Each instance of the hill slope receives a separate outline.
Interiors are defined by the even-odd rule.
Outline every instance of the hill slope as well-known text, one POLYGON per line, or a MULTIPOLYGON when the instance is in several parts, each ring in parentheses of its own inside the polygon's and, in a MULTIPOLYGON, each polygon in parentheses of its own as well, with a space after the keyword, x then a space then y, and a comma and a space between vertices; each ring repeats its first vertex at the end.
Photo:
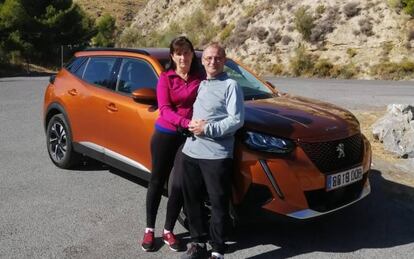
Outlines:
POLYGON ((122 31, 125 27, 130 25, 135 16, 145 5, 147 1, 145 0, 74 0, 74 2, 79 4, 88 14, 95 18, 97 18, 106 13, 111 14, 116 20, 116 24, 118 29, 122 31))
POLYGON ((373 0, 348 1, 344 0, 293 0, 289 1, 273 0, 194 0, 190 1, 176 0, 147 0, 144 8, 136 9, 136 15, 130 27, 125 29, 118 41, 118 45, 128 47, 153 46, 167 46, 171 39, 180 34, 187 34, 198 48, 202 48, 204 44, 212 40, 220 41, 226 45, 229 55, 251 66, 257 72, 263 74, 277 74, 352 78, 375 78, 391 79, 414 78, 414 20, 390 4, 397 1, 373 0))

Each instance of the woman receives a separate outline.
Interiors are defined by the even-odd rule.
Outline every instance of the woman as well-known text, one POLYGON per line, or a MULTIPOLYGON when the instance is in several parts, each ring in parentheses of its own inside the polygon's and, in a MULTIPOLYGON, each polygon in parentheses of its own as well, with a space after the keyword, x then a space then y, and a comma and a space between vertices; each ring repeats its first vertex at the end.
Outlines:
MULTIPOLYGON (((159 111, 159 116, 156 121, 154 133, 151 140, 152 170, 150 182, 148 188, 146 202, 146 207, 147 225, 141 246, 144 251, 154 251, 154 229, 156 216, 164 186, 173 167, 174 159, 178 149, 185 141, 183 134, 179 132, 183 129, 187 129, 192 116, 192 107, 196 97, 199 85, 202 79, 202 74, 199 68, 192 43, 185 37, 181 36, 174 39, 170 44, 170 61, 169 66, 166 71, 161 74, 157 86, 157 96, 159 111)), ((179 242, 173 233, 173 229, 182 205, 182 195, 180 189, 174 188, 168 200, 166 220, 162 237, 164 242, 169 245, 170 249, 176 251, 180 250, 179 242)))

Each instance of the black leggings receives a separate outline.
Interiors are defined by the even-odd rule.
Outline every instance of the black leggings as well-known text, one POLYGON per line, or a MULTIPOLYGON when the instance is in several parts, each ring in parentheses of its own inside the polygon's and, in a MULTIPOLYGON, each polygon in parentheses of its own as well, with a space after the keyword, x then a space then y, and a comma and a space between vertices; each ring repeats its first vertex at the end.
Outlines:
MULTIPOLYGON (((164 190, 164 186, 174 165, 174 160, 178 150, 185 140, 184 136, 164 133, 157 130, 155 130, 151 140, 152 170, 150 181, 148 187, 146 201, 146 205, 147 227, 154 228, 155 226, 156 217, 162 194, 164 190)), ((183 201, 181 189, 176 183, 168 200, 166 219, 164 228, 167 230, 172 231, 179 214, 182 207, 183 201)))

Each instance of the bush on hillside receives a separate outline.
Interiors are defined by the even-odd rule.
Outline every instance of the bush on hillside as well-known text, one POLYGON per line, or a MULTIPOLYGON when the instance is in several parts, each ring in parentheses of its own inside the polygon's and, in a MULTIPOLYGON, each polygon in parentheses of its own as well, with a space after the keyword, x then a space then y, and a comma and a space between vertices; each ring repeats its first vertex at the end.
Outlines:
POLYGON ((412 28, 412 30, 411 28, 407 34, 407 41, 409 41, 414 40, 414 28, 412 28))
POLYGON ((359 6, 359 2, 351 2, 349 3, 344 5, 343 7, 343 11, 347 18, 350 18, 355 16, 358 15, 361 9, 359 6))
POLYGON ((353 48, 348 48, 346 52, 348 56, 349 60, 350 59, 357 55, 357 51, 353 48))
POLYGON ((329 60, 325 59, 320 59, 314 64, 313 71, 313 75, 320 77, 330 77, 332 76, 331 71, 334 66, 329 60))
POLYGON ((370 36, 374 35, 373 28, 373 26, 369 17, 367 18, 363 18, 358 21, 358 23, 360 27, 360 32, 366 35, 366 36, 370 36))
POLYGON ((329 33, 330 33, 335 29, 335 25, 338 17, 338 8, 334 7, 329 7, 324 18, 319 20, 314 23, 316 23, 315 27, 311 30, 310 41, 310 42, 315 43, 320 42, 325 40, 325 36, 329 33))
POLYGON ((376 76, 376 78, 384 80, 393 80, 410 79, 414 79, 414 62, 406 59, 398 63, 388 61, 379 63, 371 67, 371 75, 376 76))
POLYGON ((203 3, 204 6, 207 11, 212 11, 216 8, 219 3, 219 0, 204 0, 203 3))
POLYGON ((309 7, 307 6, 302 6, 294 13, 295 19, 295 27, 302 35, 304 40, 309 41, 310 39, 312 29, 315 27, 314 21, 314 17, 310 14, 308 12, 309 7))
POLYGON ((283 75, 285 73, 284 68, 284 66, 283 65, 278 63, 279 64, 271 64, 269 68, 268 67, 268 71, 274 75, 283 75))
POLYGON ((283 37, 282 35, 281 42, 283 45, 288 45, 289 43, 293 41, 293 39, 288 35, 284 35, 283 37))
POLYGON ((98 32, 96 36, 94 36, 91 40, 93 46, 104 47, 113 47, 115 44, 115 33, 116 31, 115 18, 113 17, 109 14, 105 14, 98 19, 97 19, 96 23, 96 27, 98 32))
POLYGON ((269 46, 273 46, 279 42, 281 41, 282 37, 279 30, 277 30, 271 29, 270 32, 269 36, 266 42, 269 46))
POLYGON ((315 62, 315 57, 307 52, 305 47, 303 45, 299 45, 295 50, 295 55, 290 61, 290 68, 294 76, 308 75, 312 75, 315 62))
POLYGON ((226 40, 232 33, 235 27, 235 25, 233 24, 227 24, 221 32, 220 35, 220 41, 222 41, 222 42, 226 40))
POLYGON ((254 36, 260 41, 264 41, 267 37, 269 35, 269 31, 268 31, 263 27, 257 27, 252 29, 253 33, 254 36))
POLYGON ((413 17, 414 17, 414 0, 401 0, 402 2, 403 9, 405 12, 413 17))
POLYGON ((331 77, 336 78, 350 79, 353 78, 360 72, 358 68, 352 62, 342 66, 340 65, 334 65, 331 70, 330 73, 331 73, 331 77))

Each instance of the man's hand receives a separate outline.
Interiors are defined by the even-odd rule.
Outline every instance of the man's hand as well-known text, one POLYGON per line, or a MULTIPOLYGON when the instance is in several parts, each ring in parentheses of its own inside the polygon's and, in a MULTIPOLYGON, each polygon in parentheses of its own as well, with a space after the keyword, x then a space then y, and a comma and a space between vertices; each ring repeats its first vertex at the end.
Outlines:
POLYGON ((204 131, 204 126, 205 128, 206 121, 201 119, 194 119, 196 120, 191 120, 189 124, 189 131, 190 131, 195 135, 202 135, 204 131))

